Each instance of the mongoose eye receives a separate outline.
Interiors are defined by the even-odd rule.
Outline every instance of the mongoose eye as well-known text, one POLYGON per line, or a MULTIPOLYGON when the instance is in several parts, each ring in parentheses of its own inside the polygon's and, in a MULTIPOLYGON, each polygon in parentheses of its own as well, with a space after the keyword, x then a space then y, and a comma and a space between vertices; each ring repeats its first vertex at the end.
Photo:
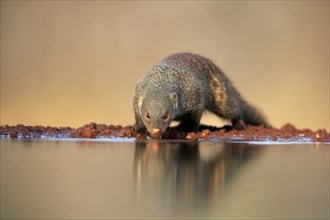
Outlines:
POLYGON ((167 112, 163 117, 163 120, 167 120, 169 117, 167 112))
POLYGON ((146 118, 149 119, 150 119, 150 116, 148 112, 146 114, 146 118))

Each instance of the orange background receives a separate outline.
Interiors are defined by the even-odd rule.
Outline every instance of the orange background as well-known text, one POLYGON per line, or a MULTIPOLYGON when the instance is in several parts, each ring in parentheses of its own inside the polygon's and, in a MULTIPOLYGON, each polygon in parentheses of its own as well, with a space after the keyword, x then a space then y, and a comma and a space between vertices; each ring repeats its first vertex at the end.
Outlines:
MULTIPOLYGON (((134 2, 98 1, 1 1, 1 125, 8 124, 67 126, 77 127, 90 122, 113 124, 133 124, 134 120, 131 102, 135 84, 139 77, 155 63, 172 53, 186 51, 197 53, 212 59, 229 77, 246 99, 262 110, 272 124, 278 128, 289 121, 299 128, 329 128, 329 1, 272 1, 238 2, 217 1, 205 2, 194 1, 172 2, 142 1, 134 2)), ((207 123, 218 124, 211 118, 206 118, 207 123)))

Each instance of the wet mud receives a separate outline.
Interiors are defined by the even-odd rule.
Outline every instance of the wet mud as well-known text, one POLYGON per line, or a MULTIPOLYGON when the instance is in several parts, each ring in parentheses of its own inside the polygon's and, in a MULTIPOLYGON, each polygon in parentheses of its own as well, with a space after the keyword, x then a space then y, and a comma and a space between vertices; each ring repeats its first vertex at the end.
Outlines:
MULTIPOLYGON (((196 133, 190 132, 183 132, 179 131, 174 128, 169 128, 167 132, 163 135, 162 139, 201 140, 210 139, 228 141, 276 141, 299 142, 330 142, 330 133, 323 129, 313 131, 309 129, 297 129, 291 124, 286 124, 280 128, 270 128, 250 126, 245 130, 240 131, 234 130, 229 126, 225 126, 220 128, 203 125, 200 126, 200 131, 196 133)), ((89 138, 93 139, 112 138, 131 138, 146 139, 148 135, 135 134, 135 126, 107 125, 94 123, 90 123, 77 128, 65 127, 55 127, 36 125, 38 126, 26 126, 21 124, 14 126, 5 125, 0 127, 0 137, 3 138, 89 138)))

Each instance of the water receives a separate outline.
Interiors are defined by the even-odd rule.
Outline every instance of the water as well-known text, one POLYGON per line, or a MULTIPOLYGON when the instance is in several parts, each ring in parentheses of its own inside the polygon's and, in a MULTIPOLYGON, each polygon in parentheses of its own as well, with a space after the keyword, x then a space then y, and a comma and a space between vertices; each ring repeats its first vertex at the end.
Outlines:
POLYGON ((276 218, 289 219, 329 219, 329 144, 287 144, 275 145, 269 144, 224 143, 212 141, 140 141, 128 140, 124 142, 92 141, 21 140, 1 139, 1 218, 81 219, 138 218, 207 218, 272 219, 276 218))

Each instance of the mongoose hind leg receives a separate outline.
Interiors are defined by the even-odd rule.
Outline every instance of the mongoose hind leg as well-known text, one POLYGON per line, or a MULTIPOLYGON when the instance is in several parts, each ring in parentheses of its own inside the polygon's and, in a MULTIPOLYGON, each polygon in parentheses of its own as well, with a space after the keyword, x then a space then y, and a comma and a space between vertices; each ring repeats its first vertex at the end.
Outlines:
POLYGON ((243 119, 239 112, 234 112, 233 109, 238 109, 231 107, 233 108, 229 108, 233 111, 231 112, 223 112, 219 109, 218 108, 214 108, 210 110, 212 112, 221 118, 227 119, 231 121, 232 125, 232 129, 237 130, 244 130, 247 128, 246 124, 243 119))
POLYGON ((233 119, 231 120, 232 124, 232 128, 235 130, 245 130, 247 128, 246 124, 242 118, 237 118, 239 119, 233 119))

